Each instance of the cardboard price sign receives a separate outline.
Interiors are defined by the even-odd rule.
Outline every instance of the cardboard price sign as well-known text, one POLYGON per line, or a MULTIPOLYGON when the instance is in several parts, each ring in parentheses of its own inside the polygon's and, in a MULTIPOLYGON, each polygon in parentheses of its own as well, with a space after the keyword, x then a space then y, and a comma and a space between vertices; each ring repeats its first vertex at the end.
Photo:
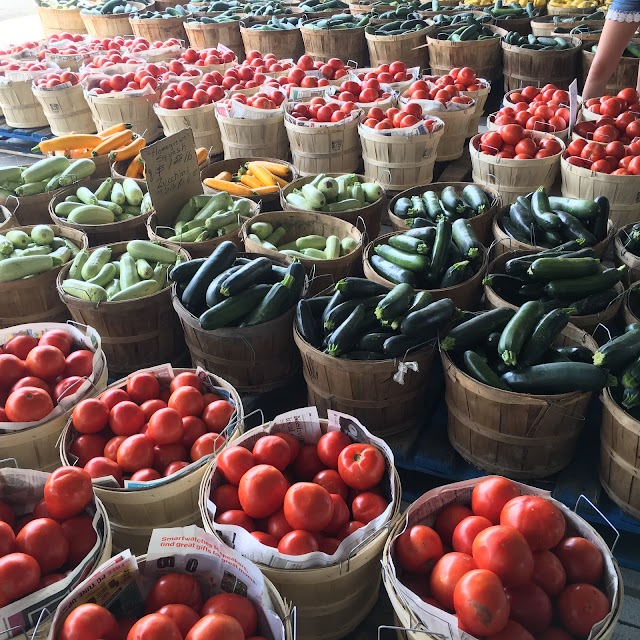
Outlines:
POLYGON ((146 180, 152 203, 156 211, 159 226, 172 226, 179 211, 188 199, 203 192, 198 164, 196 158, 194 137, 191 129, 185 129, 144 148, 141 152, 141 156, 145 163, 146 180))

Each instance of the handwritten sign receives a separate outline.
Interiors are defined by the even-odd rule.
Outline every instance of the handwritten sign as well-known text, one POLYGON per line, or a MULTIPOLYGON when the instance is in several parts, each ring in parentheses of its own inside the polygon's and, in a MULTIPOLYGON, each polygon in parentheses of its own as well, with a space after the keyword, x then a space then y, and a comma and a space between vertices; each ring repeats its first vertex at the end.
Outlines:
POLYGON ((141 155, 145 163, 146 177, 148 188, 153 205, 156 211, 159 225, 171 226, 181 208, 191 196, 203 193, 195 150, 195 144, 192 129, 185 129, 143 148, 141 155))

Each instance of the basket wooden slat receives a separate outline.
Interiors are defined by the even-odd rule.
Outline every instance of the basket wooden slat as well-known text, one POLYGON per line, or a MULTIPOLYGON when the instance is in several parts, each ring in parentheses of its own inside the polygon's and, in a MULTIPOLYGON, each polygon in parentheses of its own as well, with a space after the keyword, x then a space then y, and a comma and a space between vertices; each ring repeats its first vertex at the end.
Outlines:
POLYGON ((284 115, 283 111, 278 111, 275 115, 260 119, 247 119, 227 117, 217 113, 216 115, 220 129, 225 159, 256 156, 269 157, 286 160, 289 154, 289 147, 287 135, 284 125, 284 115))
POLYGON ((79 9, 74 8, 68 9, 59 9, 37 5, 36 7, 43 31, 45 37, 64 32, 81 34, 88 33, 79 9))
MULTIPOLYGON (((369 238, 375 238, 379 235, 382 214, 387 210, 387 199, 385 194, 381 199, 373 203, 368 204, 364 207, 352 211, 334 212, 330 214, 324 214, 347 221, 358 228, 360 218, 364 223, 366 233, 369 238)), ((297 209, 286 201, 286 196, 295 189, 299 189, 305 184, 310 183, 313 179, 312 175, 299 179, 293 182, 287 187, 281 191, 281 201, 282 209, 286 211, 296 211, 297 209)), ((358 175, 360 182, 379 182, 371 178, 362 175, 358 175)), ((341 174, 326 174, 330 177, 336 177, 341 174)))
POLYGON ((219 44, 223 44, 234 52, 238 58, 238 62, 242 62, 245 58, 245 52, 242 38, 240 32, 240 22, 236 21, 213 24, 206 24, 188 21, 184 23, 184 27, 190 46, 197 50, 215 48, 219 44))
MULTIPOLYGON (((58 191, 49 203, 49 214, 54 223, 62 228, 76 229, 86 234, 89 246, 93 247, 136 239, 147 239, 146 221, 151 213, 143 214, 132 219, 108 224, 81 225, 70 222, 66 219, 55 214, 55 206, 64 200, 67 196, 76 194, 77 185, 58 191)), ((92 179, 82 183, 94 192, 104 179, 92 179)), ((145 194, 147 190, 146 182, 141 180, 135 180, 145 194)), ((121 178, 113 181, 122 184, 121 178)))
POLYGON ((24 81, 12 81, 5 84, 0 84, 0 106, 8 126, 18 128, 31 128, 48 126, 48 121, 41 104, 32 93, 32 79, 24 81))
MULTIPOLYGON (((429 290, 435 300, 450 298, 461 310, 473 310, 478 309, 482 295, 482 281, 487 271, 488 260, 486 249, 483 255, 482 264, 473 276, 460 284, 451 287, 429 290)), ((390 237, 402 232, 395 232, 390 234, 382 235, 368 245, 363 252, 363 262, 364 274, 366 278, 390 288, 395 287, 394 283, 379 275, 372 267, 370 261, 371 256, 375 254, 375 246, 382 244, 387 244, 390 237)))
POLYGON ((223 150, 220 130, 215 114, 216 104, 209 104, 190 109, 165 109, 156 104, 154 109, 162 127, 165 136, 171 135, 189 127, 193 132, 196 148, 202 147, 207 148, 212 155, 220 154, 223 150))
MULTIPOLYGON (((20 324, 39 322, 64 322, 69 318, 69 314, 64 304, 59 300, 55 287, 56 278, 61 270, 66 267, 61 266, 46 272, 23 279, 0 283, 0 291, 2 295, 3 303, 0 309, 0 328, 5 328, 20 324)), ((50 225, 56 236, 70 239, 81 249, 88 248, 87 235, 77 230, 50 225)), ((22 226, 17 228, 29 234, 34 226, 22 226)))
MULTIPOLYGON (((471 159, 473 181, 482 186, 492 186, 501 192, 503 205, 511 204, 521 195, 525 195, 535 190, 540 186, 544 186, 548 191, 553 186, 560 166, 560 154, 546 158, 527 160, 504 159, 479 152, 479 145, 480 135, 476 135, 469 143, 469 148, 471 159)), ((556 138, 561 145, 564 151, 564 144, 560 139, 556 138)), ((545 138, 551 134, 544 134, 545 138)), ((582 195, 576 197, 589 197, 582 195)))
MULTIPOLYGON (((527 479, 547 477, 563 469, 572 459, 577 441, 585 421, 585 416, 591 397, 591 392, 578 392, 547 396, 514 393, 487 386, 470 377, 455 365, 447 353, 442 350, 441 354, 445 377, 449 440, 459 454, 474 465, 489 473, 495 473, 516 479, 527 479)), ((569 323, 555 343, 560 346, 585 346, 595 352, 597 346, 592 337, 569 323)))
MULTIPOLYGON (((101 336, 103 349, 112 372, 127 374, 135 370, 173 361, 184 352, 184 337, 177 319, 173 313, 171 306, 171 288, 167 287, 152 295, 128 301, 96 303, 85 301, 69 295, 62 290, 61 284, 67 275, 70 265, 65 265, 58 274, 57 285, 57 293, 75 321, 94 327, 101 336)), ((127 242, 122 242, 109 245, 115 258, 125 252, 127 242)), ((165 246, 179 252, 186 259, 190 258, 189 254, 182 248, 170 243, 164 242, 165 246)))
POLYGON ((587 20, 583 21, 575 20, 569 23, 559 23, 556 25, 554 21, 555 18, 567 18, 572 17, 567 14, 563 14, 559 16, 553 15, 540 16, 536 17, 531 20, 531 27, 533 35, 540 36, 550 37, 555 30, 557 26, 570 29, 577 26, 586 25, 596 28, 603 28, 605 20, 587 20))
POLYGON ((190 17, 190 13, 185 16, 178 16, 166 18, 137 18, 132 15, 129 19, 130 29, 136 37, 141 37, 145 38, 150 42, 159 41, 163 42, 169 39, 174 38, 183 41, 187 39, 184 24, 186 17, 190 17))
POLYGON ((429 63, 429 47, 423 47, 426 43, 427 35, 435 30, 431 27, 427 28, 399 35, 381 36, 365 33, 366 42, 368 49, 371 66, 378 66, 382 64, 388 64, 395 60, 401 60, 409 67, 415 67, 426 68, 429 63))
MULTIPOLYGON (((608 94, 615 95, 624 88, 636 86, 638 71, 640 60, 636 58, 626 57, 622 57, 616 66, 613 74, 606 84, 605 91, 608 94)), ((582 76, 584 80, 587 77, 595 56, 590 50, 590 48, 584 48, 581 54, 582 58, 582 76)))
POLYGON ((387 189, 394 191, 399 191, 418 184, 428 184, 433 178, 433 171, 437 154, 437 148, 444 133, 444 128, 425 134, 402 136, 383 135, 361 124, 359 129, 364 165, 364 172, 366 176, 379 182, 387 189))
POLYGON ((17 225, 16 219, 9 209, 2 205, 0 205, 0 233, 4 234, 8 230, 13 227, 17 225))
POLYGON ((636 314, 636 309, 631 307, 631 299, 632 291, 635 296, 640 285, 635 282, 630 285, 625 294, 623 304, 621 316, 624 323, 626 325, 640 322, 640 318, 636 314))
POLYGON ((486 86, 482 87, 479 91, 472 92, 466 91, 461 91, 460 93, 465 96, 470 97, 476 101, 475 109, 470 118, 466 135, 467 138, 475 136, 478 132, 480 120, 484 114, 484 110, 491 88, 490 84, 486 81, 486 86))
MULTIPOLYGON (((488 195, 491 205, 486 211, 479 215, 470 218, 469 222, 481 243, 486 246, 491 245, 491 232, 493 221, 499 210, 501 205, 501 195, 497 189, 483 185, 482 189, 488 195)), ((389 203, 388 214, 394 231, 404 231, 409 228, 403 219, 393 214, 394 207, 397 200, 403 197, 410 197, 414 195, 419 195, 428 190, 432 190, 439 194, 446 186, 453 186, 460 194, 465 186, 474 183, 464 182, 439 182, 426 185, 418 186, 403 191, 394 196, 389 203)))
POLYGON ((122 122, 130 123, 134 132, 144 137, 149 144, 161 136, 162 130, 159 120, 154 110, 154 105, 159 99, 159 92, 143 96, 129 96, 113 97, 121 94, 113 94, 95 95, 85 91, 84 95, 91 110, 93 118, 99 132, 122 122))
MULTIPOLYGON (((432 74, 437 75, 444 75, 453 68, 467 66, 476 70, 478 76, 490 80, 495 80, 501 77, 502 53, 500 43, 500 37, 480 41, 466 42, 454 42, 446 40, 438 40, 435 36, 443 29, 436 29, 427 36, 429 56, 429 62, 432 74)), ((490 25, 484 25, 489 29, 500 36, 506 35, 507 30, 490 25)))
POLYGON ((361 146, 358 130, 359 118, 345 124, 311 127, 294 124, 285 118, 285 127, 288 137, 293 163, 301 176, 317 175, 321 173, 347 173, 356 171, 361 155, 361 146))
POLYGON ((96 128, 91 111, 84 96, 83 87, 79 84, 66 88, 52 91, 34 87, 32 88, 33 94, 40 104, 53 134, 57 136, 61 136, 71 133, 96 133, 96 128))
POLYGON ((337 56, 346 61, 356 62, 359 67, 366 66, 368 58, 364 27, 359 27, 347 29, 313 29, 303 24, 300 30, 305 50, 315 60, 327 61, 331 58, 337 56))
POLYGON ((507 91, 530 85, 540 87, 548 83, 549 79, 553 79, 554 84, 560 89, 567 89, 576 77, 578 72, 581 47, 581 43, 579 39, 570 36, 564 38, 573 44, 572 48, 559 51, 553 50, 543 51, 526 49, 502 42, 504 74, 504 89, 507 91))
POLYGON ((617 266, 623 264, 627 266, 628 270, 625 275, 625 283, 629 285, 640 280, 640 257, 625 249, 624 244, 632 225, 628 225, 618 231, 615 237, 614 244, 614 253, 615 261, 617 266))
POLYGON ((246 19, 240 22, 240 33, 245 51, 257 50, 256 51, 273 53, 278 60, 291 58, 296 61, 305 51, 305 47, 300 29, 282 29, 266 31, 249 28, 256 24, 262 24, 261 20, 246 19))
MULTIPOLYGON (((129 14, 110 14, 106 15, 81 13, 81 17, 85 26, 87 33, 92 36, 100 38, 112 38, 121 35, 127 35, 131 33, 131 27, 129 21, 129 14)), ((153 3, 146 5, 140 2, 131 2, 130 4, 138 10, 149 10, 153 8, 153 3)))
POLYGON ((496 20, 495 25, 508 31, 513 31, 525 36, 532 33, 531 22, 532 18, 528 17, 523 18, 501 19, 496 20))
POLYGON ((426 115, 434 116, 442 120, 445 125, 444 133, 439 140, 437 148, 436 162, 455 160, 462 156, 471 120, 474 115, 476 108, 475 102, 466 109, 426 112, 426 115))

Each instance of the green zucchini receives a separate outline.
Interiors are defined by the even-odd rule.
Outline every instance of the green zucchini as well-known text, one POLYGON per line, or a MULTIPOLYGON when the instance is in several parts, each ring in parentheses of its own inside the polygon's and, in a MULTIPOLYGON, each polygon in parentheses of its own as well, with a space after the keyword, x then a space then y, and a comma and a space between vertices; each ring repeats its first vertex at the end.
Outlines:
POLYGON ((204 258, 196 258, 179 264, 173 267, 169 273, 169 277, 172 281, 184 284, 188 283, 202 265, 207 260, 204 258))
POLYGON ((466 372, 471 377, 480 382, 489 386, 507 391, 511 390, 507 384, 498 376, 484 359, 474 351, 466 350, 463 357, 466 372))
POLYGON ((622 278, 627 268, 624 264, 616 269, 612 268, 593 275, 580 278, 572 278, 552 280, 545 285, 545 291, 551 298, 572 299, 576 299, 600 292, 615 286, 622 278))
POLYGON ((593 294, 584 298, 571 302, 570 306, 574 311, 574 315, 580 316, 585 315, 590 315, 599 313, 603 311, 621 295, 614 287, 601 292, 593 294))
POLYGON ((322 332, 317 319, 308 300, 303 299, 298 302, 296 309, 296 327, 300 335, 305 341, 316 349, 320 349, 322 344, 322 332))
POLYGON ((510 366, 515 366, 518 361, 519 354, 532 333, 534 328, 542 317, 543 313, 543 307, 541 302, 537 301, 528 301, 522 305, 503 330, 501 336, 498 348, 498 353, 505 363, 510 366))
POLYGON ((399 284, 405 282, 415 287, 417 283, 416 275, 411 271, 398 266, 392 262, 378 255, 372 255, 369 259, 372 268, 378 275, 395 284, 399 284))
POLYGON ((421 273, 425 272, 428 266, 428 259, 423 255, 414 254, 403 251, 386 244, 380 244, 375 247, 375 251, 377 255, 397 266, 415 273, 421 273))
POLYGON ((384 353, 384 344, 386 340, 390 338, 390 334, 387 332, 377 332, 373 333, 367 333, 361 337, 357 345, 357 350, 362 351, 367 351, 371 352, 384 353))
POLYGON ((404 335, 396 335, 387 338, 384 343, 383 347, 383 351, 386 356, 390 358, 400 357, 401 358, 405 356, 407 352, 423 344, 427 341, 421 337, 411 337, 404 335))
POLYGON ((549 205, 551 210, 560 210, 568 213, 581 220, 591 220, 597 216, 599 212, 598 204, 593 200, 581 199, 565 197, 548 196, 549 205))
POLYGON ((640 330, 629 331, 599 347, 593 357, 593 364, 610 370, 616 374, 620 372, 634 359, 640 355, 640 330))
POLYGON ((439 288, 444 289, 459 285, 467 279, 470 271, 469 263, 468 259, 463 261, 457 262, 448 268, 439 284, 439 288))
POLYGON ((432 251, 431 264, 429 268, 429 280, 434 283, 439 283, 447 267, 447 259, 450 251, 449 247, 452 239, 452 224, 448 220, 442 219, 438 221, 436 228, 436 236, 432 251))
POLYGON ((394 287, 377 305, 375 312, 376 317, 380 320, 392 320, 405 312, 410 306, 415 294, 413 287, 405 283, 401 283, 394 287))
POLYGON ((426 341, 437 336, 439 332, 445 328, 452 319, 456 310, 455 304, 448 298, 444 298, 410 314, 403 320, 400 327, 403 334, 414 338, 421 338, 426 341))
POLYGON ((222 301, 224 297, 220 291, 220 285, 228 276, 238 271, 242 265, 235 265, 225 270, 221 273, 214 277, 207 287, 205 295, 205 300, 206 306, 210 308, 222 301))
POLYGON ((252 311, 264 298, 271 289, 271 285, 263 284, 256 284, 245 289, 236 295, 226 298, 219 303, 205 311, 199 318, 201 326, 204 330, 213 330, 227 326, 236 322, 252 311))
POLYGON ((593 357, 593 352, 586 347, 576 346, 575 347, 569 346, 564 346, 560 347, 555 347, 552 349, 570 360, 576 362, 583 362, 591 364, 593 357))
POLYGON ((523 365, 528 366, 534 365, 540 363, 543 359, 545 352, 549 349, 560 333, 569 323, 570 317, 563 309, 555 309, 546 314, 537 324, 521 352, 520 361, 523 365))
POLYGON ((326 305, 323 311, 321 318, 321 323, 323 327, 333 309, 347 300, 347 296, 340 291, 336 290, 326 305))
POLYGON ((471 319, 458 325, 450 331, 441 341, 440 345, 445 351, 454 350, 458 351, 465 350, 475 345, 479 344, 488 336, 493 333, 503 330, 515 314, 514 310, 506 307, 502 307, 476 315, 471 319))
POLYGON ((244 320, 241 326, 253 326, 265 323, 279 317, 291 306, 290 293, 290 288, 295 280, 292 276, 288 275, 282 281, 271 286, 270 290, 258 305, 249 314, 244 320))
POLYGON ((550 207, 548 196, 545 192, 544 187, 541 187, 534 192, 531 198, 531 209, 534 217, 538 225, 545 231, 552 230, 559 228, 562 224, 557 215, 553 213, 550 207))
POLYGON ((446 186, 440 194, 440 200, 443 206, 449 211, 456 214, 460 214, 464 213, 466 209, 466 205, 462 199, 458 195, 456 189, 452 186, 446 186))
POLYGON ((484 249, 482 245, 479 241, 469 221, 462 218, 453 222, 452 227, 452 239, 465 258, 474 259, 481 255, 484 249))
POLYGON ((584 244, 588 246, 594 246, 597 242, 596 237, 584 227, 580 220, 569 213, 559 210, 554 212, 562 222, 563 226, 560 230, 561 234, 566 238, 576 240, 580 245, 584 244))
POLYGON ((601 265, 600 260, 593 258, 568 258, 558 257, 546 258, 542 257, 535 260, 528 269, 528 274, 538 279, 545 280, 559 280, 569 278, 581 278, 586 276, 590 276, 599 272, 601 265))
POLYGON ((364 324, 366 319, 367 310, 364 304, 358 304, 350 314, 336 329, 331 335, 328 341, 326 352, 329 356, 337 357, 352 350, 359 338, 361 328, 364 324))
POLYGON ((463 201, 478 215, 480 215, 492 207, 487 194, 478 185, 472 184, 464 186, 461 196, 463 201))
POLYGON ((367 279, 354 277, 347 277, 342 279, 335 285, 335 289, 348 299, 357 298, 364 298, 379 295, 385 295, 389 290, 385 286, 367 279))
POLYGON ((428 254, 430 248, 426 244, 419 239, 405 234, 398 234, 400 235, 391 236, 388 241, 389 245, 394 248, 408 253, 423 254, 428 254))
POLYGON ((608 374, 607 370, 592 365, 579 362, 559 363, 555 362, 536 365, 508 372, 502 375, 502 379, 514 392, 538 395, 551 395, 567 393, 597 391, 613 384, 615 379, 608 374))

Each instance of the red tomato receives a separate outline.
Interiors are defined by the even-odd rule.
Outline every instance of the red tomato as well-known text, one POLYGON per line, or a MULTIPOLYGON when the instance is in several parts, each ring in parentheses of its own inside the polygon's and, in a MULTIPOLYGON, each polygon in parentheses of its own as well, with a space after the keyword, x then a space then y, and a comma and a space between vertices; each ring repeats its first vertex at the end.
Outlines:
POLYGON ((561 511, 548 499, 538 496, 520 496, 509 501, 504 507, 500 516, 500 523, 514 528, 520 531, 530 545, 532 551, 546 550, 555 547, 563 537, 566 529, 566 521, 561 511))
POLYGON ((2 346, 4 352, 14 355, 22 360, 25 360, 32 349, 39 345, 38 340, 32 336, 25 334, 21 334, 13 337, 2 346))
POLYGON ((361 443, 353 443, 342 450, 338 459, 338 472, 347 485, 352 488, 365 491, 374 487, 381 481, 385 471, 385 458, 379 449, 372 445, 361 443))
POLYGON ((318 456, 322 463, 331 469, 338 469, 338 458, 342 450, 353 443, 351 439, 347 434, 340 431, 330 431, 322 435, 316 446, 318 456))
POLYGON ((604 593, 591 584, 574 584, 566 587, 562 592, 557 601, 557 610, 563 626, 572 635, 579 638, 587 638, 593 626, 604 618, 609 612, 610 608, 608 600, 604 593))
POLYGON ((258 621, 256 608, 249 599, 241 595, 230 593, 221 593, 211 597, 203 604, 201 615, 216 614, 222 614, 227 615, 237 620, 240 623, 246 638, 256 633, 258 621))
POLYGON ((72 415, 73 426, 79 433, 88 434, 94 434, 99 432, 106 427, 109 417, 109 410, 106 404, 100 400, 95 399, 85 399, 78 403, 74 408, 72 415))
POLYGON ((12 526, 15 521, 15 515, 12 508, 8 504, 2 500, 0 500, 0 521, 6 522, 12 526))
POLYGON ((267 435, 259 439, 255 444, 253 448, 253 456, 256 464, 265 464, 272 465, 282 472, 287 467, 291 459, 291 450, 288 444, 285 440, 274 435, 267 435))
POLYGON ((281 509, 274 513, 267 519, 266 526, 266 532, 278 541, 285 535, 294 530, 287 521, 284 515, 284 511, 281 509))
POLYGON ((117 450, 116 461, 123 471, 133 473, 139 470, 152 467, 154 455, 154 441, 146 435, 142 434, 137 434, 129 436, 122 442, 117 450))
POLYGON ((550 626, 553 616, 553 608, 550 600, 547 594, 538 586, 531 582, 518 586, 505 589, 510 606, 510 617, 527 629, 530 633, 535 634, 542 632, 550 626))
POLYGON ((353 518, 358 521, 367 524, 372 520, 381 515, 386 509, 389 503, 384 497, 372 492, 363 492, 356 496, 353 501, 351 506, 353 518))
POLYGON ((590 142, 585 146, 581 152, 580 156, 585 159, 590 160, 593 162, 605 159, 606 155, 605 147, 601 144, 595 143, 590 142))
POLYGON ((501 128, 500 135, 504 143, 513 145, 517 145, 524 137, 524 131, 523 127, 518 124, 510 124, 512 125, 507 125, 501 128))
POLYGON ((38 518, 28 523, 21 529, 16 538, 16 545, 19 552, 27 554, 35 558, 39 565, 42 574, 50 573, 65 564, 69 555, 69 543, 60 524, 51 518, 38 518))
POLYGON ((526 137, 519 141, 516 145, 515 149, 516 155, 524 155, 529 156, 533 158, 537 154, 538 148, 536 142, 531 138, 526 137))
POLYGON ((458 524, 466 518, 473 515, 472 511, 467 506, 456 504, 450 504, 441 509, 435 521, 434 528, 445 545, 451 546, 453 533, 458 524))
POLYGON ((288 444, 290 448, 291 452, 291 458, 290 463, 295 460, 300 450, 301 446, 300 440, 291 434, 282 432, 273 434, 278 437, 283 438, 288 444))
POLYGON ((517 531, 511 527, 503 526, 492 526, 478 533, 472 545, 472 556, 479 568, 493 571, 501 580, 506 587, 516 586, 526 583, 531 579, 533 572, 533 555, 525 538, 517 531))
POLYGON ((201 616, 194 610, 192 608, 182 604, 169 604, 160 608, 157 613, 165 615, 172 619, 177 626, 183 638, 184 638, 193 626, 197 623, 201 616))
POLYGON ((547 137, 539 141, 539 146, 543 149, 547 151, 552 155, 556 155, 562 151, 562 147, 559 141, 552 137, 547 137))
POLYGON ((156 579, 147 597, 145 605, 145 610, 150 613, 158 611, 161 607, 171 604, 182 604, 188 606, 197 611, 201 610, 203 602, 201 588, 197 581, 191 575, 176 573, 168 573, 156 579))
MULTIPOLYGON (((148 425, 147 434, 156 444, 163 445, 178 443, 182 440, 183 434, 182 416, 179 412, 171 408, 165 408, 154 413, 149 420, 148 425)), ((114 428, 114 432, 117 433, 114 428)))
POLYGON ((171 394, 180 387, 185 386, 193 387, 202 393, 203 389, 202 381, 200 379, 195 373, 189 372, 182 372, 175 376, 172 380, 169 387, 171 394))
POLYGON ((320 532, 330 524, 333 513, 333 504, 330 494, 321 486, 314 483, 300 482, 291 486, 287 491, 284 498, 283 509, 286 520, 293 529, 301 529, 311 532, 320 532))
POLYGON ((144 616, 139 619, 131 628, 127 636, 127 640, 153 640, 162 638, 164 640, 182 640, 182 636, 178 627, 174 620, 168 616, 155 613, 144 616))
POLYGON ((4 556, 17 551, 15 534, 11 526, 6 522, 0 520, 0 557, 4 556))
POLYGON ((587 144, 587 141, 582 139, 576 139, 569 144, 567 148, 569 155, 574 156, 580 156, 581 152, 587 144))
POLYGON ((559 627, 549 627, 549 628, 537 636, 536 640, 574 640, 572 636, 567 632, 559 627))
POLYGON ((68 562, 73 566, 77 566, 89 553, 92 550, 98 539, 97 534, 94 528, 91 516, 86 515, 82 515, 63 521, 61 525, 64 534, 69 544, 69 551, 68 562))
MULTIPOLYGON (((504 141, 501 135, 497 132, 489 132, 482 135, 480 139, 480 150, 484 153, 492 155, 498 152, 502 148, 504 141)), ((512 126, 511 124, 506 126, 512 126)))
POLYGON ((48 345, 38 346, 30 350, 25 362, 29 374, 46 380, 52 380, 62 374, 65 369, 65 358, 62 352, 56 347, 48 345))
POLYGON ((278 543, 278 552, 288 555, 302 555, 313 552, 318 551, 319 549, 317 540, 313 534, 303 530, 293 530, 282 537, 278 543))
POLYGON ((308 482, 312 481, 316 474, 325 469, 325 466, 318 456, 316 445, 302 445, 293 464, 293 469, 297 479, 308 482))
POLYGON ((350 519, 350 514, 349 509, 345 501, 338 494, 331 494, 331 499, 333 507, 332 517, 328 525, 324 528, 323 533, 330 535, 338 535, 348 523, 350 519))
POLYGON ((110 389, 106 391, 100 396, 100 400, 105 403, 109 410, 119 403, 125 401, 130 401, 131 399, 127 393, 122 389, 118 388, 116 389, 110 389))
POLYGON ((509 620, 503 630, 495 634, 490 635, 486 640, 535 640, 533 636, 521 625, 513 620, 509 620))
POLYGON ((634 156, 628 165, 627 169, 631 174, 636 175, 640 175, 640 156, 634 156))
POLYGON ((331 494, 335 494, 339 495, 346 500, 349 493, 349 489, 335 469, 327 469, 322 471, 321 471, 313 477, 313 482, 323 487, 331 494))
POLYGON ((446 554, 440 558, 433 568, 430 578, 430 585, 431 593, 441 606, 449 611, 453 611, 454 607, 453 595, 455 587, 460 578, 468 572, 478 568, 472 557, 462 553, 454 552, 446 554))
POLYGON ((625 149, 623 144, 619 141, 616 140, 606 145, 605 150, 607 156, 613 156, 619 160, 624 157, 625 153, 625 149))
POLYGON ((345 539, 353 533, 359 529, 365 526, 364 523, 355 520, 347 523, 340 532, 336 536, 339 541, 341 541, 345 539))
POLYGON ((51 389, 50 385, 43 380, 34 376, 28 376, 23 378, 14 384, 10 390, 10 393, 18 389, 25 387, 33 387, 42 389, 51 395, 51 389))
POLYGON ((35 387, 23 387, 11 392, 5 403, 4 410, 9 421, 14 422, 36 422, 41 420, 51 413, 54 407, 53 402, 48 392, 42 389, 35 387))
POLYGON ((600 114, 607 116, 615 117, 621 114, 624 109, 625 109, 626 105, 621 99, 617 98, 611 98, 600 103, 600 114))
POLYGON ((443 555, 442 543, 437 533, 429 527, 422 525, 414 525, 405 530, 395 541, 395 550, 401 566, 408 571, 415 573, 428 574, 434 565, 443 555))
POLYGON ((127 436, 115 436, 108 441, 105 446, 103 453, 104 457, 111 459, 115 462, 117 459, 117 451, 122 443, 126 440, 127 436))
POLYGON ((79 350, 69 354, 65 360, 65 376, 69 376, 73 375, 81 377, 90 377, 93 371, 93 361, 94 355, 91 351, 85 350, 79 350))
POLYGON ((3 389, 9 389, 19 380, 27 375, 25 363, 17 357, 11 354, 2 353, 0 356, 0 384, 3 389))
POLYGON ((216 505, 218 514, 228 510, 238 510, 242 508, 239 500, 237 487, 230 484, 224 484, 217 487, 211 491, 210 496, 211 501, 216 505))
POLYGON ((509 617, 509 604, 502 584, 498 577, 490 571, 477 569, 469 572, 462 576, 454 588, 454 608, 460 622, 467 632, 477 637, 488 635, 501 631, 507 624, 509 617))
POLYGON ((122 470, 116 462, 108 458, 102 456, 98 456, 89 460, 84 466, 84 470, 94 479, 112 476, 121 486, 123 478, 122 470))
POLYGON ((105 608, 96 604, 89 603, 79 605, 71 611, 63 623, 57 640, 119 640, 120 636, 118 624, 115 617, 105 608))
POLYGON ((47 479, 44 489, 44 498, 47 509, 56 519, 67 519, 73 517, 81 513, 93 498, 93 490, 91 478, 87 472, 80 468, 67 466, 55 469, 47 479))
POLYGON ((204 457, 209 456, 222 447, 225 443, 225 439, 224 435, 213 432, 214 433, 207 433, 197 439, 191 448, 190 453, 190 457, 193 462, 204 457))
POLYGON ((60 380, 54 387, 52 397, 56 402, 60 402, 61 399, 72 395, 78 392, 80 388, 85 381, 86 380, 78 376, 70 376, 60 380))
MULTIPOLYGON (((126 386, 126 391, 134 403, 141 404, 145 401, 158 398, 160 394, 160 385, 157 379, 151 373, 145 372, 132 375, 128 378, 126 386)), ((193 90, 194 86, 187 82, 182 82, 181 85, 185 84, 189 84, 193 90)))
POLYGON ((186 449, 182 442, 163 445, 156 445, 154 448, 154 461, 153 466, 160 472, 164 472, 169 465, 175 462, 186 462, 188 458, 186 449))
POLYGON ((195 624, 187 635, 185 640, 244 640, 245 636, 242 627, 238 621, 230 616, 222 614, 211 614, 203 617, 195 624))
POLYGON ((157 480, 161 478, 161 474, 154 469, 148 468, 143 468, 136 471, 131 475, 130 480, 136 482, 149 482, 157 480))
POLYGON ((230 402, 223 400, 217 400, 206 405, 202 414, 202 419, 209 430, 210 431, 218 433, 222 432, 228 424, 235 410, 234 406, 230 402))
POLYGON ((587 539, 579 537, 570 537, 561 541, 553 551, 561 563, 566 573, 566 580, 568 584, 577 583, 588 583, 595 584, 599 582, 602 576, 604 565, 603 555, 596 545, 587 539))
MULTIPOLYGON (((606 159, 598 160, 592 163, 591 167, 590 167, 592 171, 604 173, 609 174, 612 170, 616 168, 616 167, 611 165, 606 159)), ((615 165, 617 166, 617 161, 615 165)))
POLYGON ((181 417, 192 416, 200 416, 204 409, 204 400, 202 394, 196 388, 189 386, 183 386, 176 389, 171 395, 168 402, 168 407, 178 412, 181 417))
POLYGON ((533 554, 534 562, 534 569, 532 578, 532 582, 542 588, 550 598, 555 598, 562 590, 565 586, 566 582, 566 573, 562 564, 556 555, 549 551, 540 551, 533 554))
POLYGON ((266 518, 283 506, 285 495, 290 485, 280 471, 271 465, 257 465, 248 470, 242 477, 239 484, 239 499, 243 509, 251 518, 266 518))
POLYGON ((278 541, 272 536, 262 531, 254 531, 250 534, 262 544, 273 548, 277 548, 278 541))
POLYGON ((183 435, 182 444, 189 450, 191 449, 196 440, 207 432, 206 426, 202 420, 193 416, 188 416, 182 419, 183 427, 183 435))
POLYGON ((50 330, 44 333, 38 341, 38 345, 42 346, 47 345, 55 346, 62 352, 65 357, 69 355, 73 342, 71 335, 65 331, 55 329, 57 330, 50 330))
POLYGON ((163 401, 159 399, 152 399, 154 400, 149 400, 143 403, 140 407, 144 415, 145 422, 147 422, 153 414, 161 409, 167 408, 168 405, 163 401))
POLYGON ((125 401, 119 403, 112 408, 109 413, 109 425, 114 434, 119 435, 131 436, 139 433, 145 423, 144 411, 134 402, 130 401, 125 401))
POLYGON ((217 459, 218 466, 227 481, 234 485, 238 486, 243 475, 250 469, 255 466, 256 462, 252 453, 243 447, 237 446, 232 446, 223 450, 219 455, 217 459))
POLYGON ((505 478, 498 476, 491 476, 479 482, 474 488, 472 494, 472 502, 471 506, 473 513, 477 516, 482 516, 488 519, 492 524, 500 524, 500 514, 505 504, 515 497, 520 496, 520 491, 516 485, 511 481, 505 478))
POLYGON ((482 531, 492 526, 492 522, 483 516, 469 516, 460 522, 454 530, 452 538, 452 548, 456 551, 471 555, 473 542, 478 534, 482 531))

